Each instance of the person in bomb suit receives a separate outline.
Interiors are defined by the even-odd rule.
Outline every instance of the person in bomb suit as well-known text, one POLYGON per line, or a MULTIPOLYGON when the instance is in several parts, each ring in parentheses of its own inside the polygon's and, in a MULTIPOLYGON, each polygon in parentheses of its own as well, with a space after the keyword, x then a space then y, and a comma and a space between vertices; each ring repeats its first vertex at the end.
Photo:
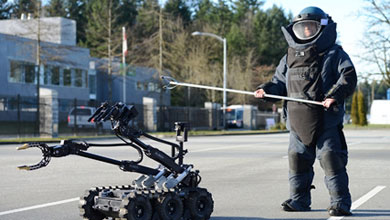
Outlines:
POLYGON ((287 53, 281 60, 271 81, 259 86, 254 93, 255 98, 265 98, 263 94, 270 94, 279 95, 322 102, 323 106, 289 101, 284 103, 284 111, 287 118, 287 127, 290 131, 289 147, 288 151, 289 167, 290 198, 282 203, 282 210, 287 211, 310 211, 312 182, 314 176, 313 165, 317 156, 325 173, 325 183, 330 195, 330 204, 328 211, 330 216, 343 216, 350 215, 351 197, 349 190, 349 180, 346 168, 348 157, 347 146, 343 132, 344 100, 354 92, 357 81, 356 71, 348 55, 336 41, 336 23, 324 11, 317 7, 307 7, 300 12, 287 27, 282 27, 282 31, 289 46, 287 53))

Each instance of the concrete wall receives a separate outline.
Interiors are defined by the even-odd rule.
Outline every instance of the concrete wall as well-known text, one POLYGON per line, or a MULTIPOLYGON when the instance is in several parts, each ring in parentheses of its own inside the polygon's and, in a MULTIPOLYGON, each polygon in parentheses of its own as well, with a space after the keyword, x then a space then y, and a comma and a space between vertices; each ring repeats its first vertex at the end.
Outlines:
POLYGON ((40 102, 42 107, 40 109, 40 120, 39 126, 40 126, 39 132, 41 137, 58 137, 59 122, 58 99, 57 91, 49 89, 43 88, 39 90, 41 95, 40 98, 40 102))
POLYGON ((0 33, 12 35, 32 39, 36 40, 39 32, 41 41, 48 42, 70 46, 76 46, 76 21, 60 17, 46 17, 39 20, 40 24, 40 30, 38 33, 38 19, 23 19, 14 19, 0 20, 0 33))

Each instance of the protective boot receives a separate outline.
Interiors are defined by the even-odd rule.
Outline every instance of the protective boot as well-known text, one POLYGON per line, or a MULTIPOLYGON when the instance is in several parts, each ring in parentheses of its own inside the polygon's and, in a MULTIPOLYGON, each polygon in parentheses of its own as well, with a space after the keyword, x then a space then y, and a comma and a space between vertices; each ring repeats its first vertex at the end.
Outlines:
POLYGON ((300 209, 296 208, 291 204, 292 200, 293 199, 289 199, 287 200, 281 204, 282 208, 283 211, 290 212, 305 211, 309 211, 312 209, 309 207, 305 209, 300 209))
POLYGON ((328 208, 328 212, 330 216, 351 216, 352 214, 349 210, 345 210, 341 208, 336 206, 331 206, 333 207, 328 208))

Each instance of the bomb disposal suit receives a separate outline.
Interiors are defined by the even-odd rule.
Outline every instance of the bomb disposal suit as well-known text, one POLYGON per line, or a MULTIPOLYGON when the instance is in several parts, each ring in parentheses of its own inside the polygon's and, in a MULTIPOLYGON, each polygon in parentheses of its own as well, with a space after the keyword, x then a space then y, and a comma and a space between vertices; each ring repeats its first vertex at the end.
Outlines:
POLYGON ((288 153, 289 163, 290 198, 282 204, 284 211, 310 211, 311 199, 310 191, 314 175, 313 166, 316 154, 325 173, 325 182, 330 194, 331 201, 328 209, 330 215, 350 215, 351 198, 348 186, 348 176, 346 171, 347 157, 347 146, 342 130, 344 111, 344 99, 354 92, 357 80, 355 69, 349 57, 340 46, 336 44, 336 25, 327 14, 317 7, 308 7, 301 11, 299 15, 294 18, 292 23, 286 27, 281 27, 289 46, 287 54, 282 58, 271 81, 259 86, 265 93, 292 97, 302 99, 313 100, 322 102, 327 99, 335 99, 331 108, 327 109, 322 106, 289 101, 284 105, 287 118, 287 127, 290 131, 290 141, 288 153))

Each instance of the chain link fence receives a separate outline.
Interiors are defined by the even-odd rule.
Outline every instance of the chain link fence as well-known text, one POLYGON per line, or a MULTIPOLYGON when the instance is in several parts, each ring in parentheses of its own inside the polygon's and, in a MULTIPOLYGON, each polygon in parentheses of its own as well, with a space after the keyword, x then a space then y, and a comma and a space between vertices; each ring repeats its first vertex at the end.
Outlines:
MULTIPOLYGON (((131 121, 131 125, 146 131, 174 131, 174 122, 189 122, 190 130, 214 130, 223 129, 222 124, 222 110, 205 108, 168 106, 158 106, 152 109, 149 105, 135 104, 138 114, 136 118, 131 121)), ((0 97, 0 135, 8 137, 12 137, 39 136, 39 126, 37 102, 36 98, 18 96, 4 96, 0 97)), ((93 135, 112 134, 110 122, 100 124, 86 123, 87 118, 93 113, 100 103, 95 103, 74 99, 58 99, 58 136, 93 135), (83 118, 84 122, 79 120, 83 118)), ((280 118, 279 115, 263 113, 257 114, 255 119, 256 125, 251 129, 264 129, 266 126, 266 118, 274 118, 275 122, 279 122, 280 118)), ((40 109, 45 107, 40 103, 40 109)))

